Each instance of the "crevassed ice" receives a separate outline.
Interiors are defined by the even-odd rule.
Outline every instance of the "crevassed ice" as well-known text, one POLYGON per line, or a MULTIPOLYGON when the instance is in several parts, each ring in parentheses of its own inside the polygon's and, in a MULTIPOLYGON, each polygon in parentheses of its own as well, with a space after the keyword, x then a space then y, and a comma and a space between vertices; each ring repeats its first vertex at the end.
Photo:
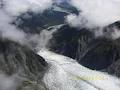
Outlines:
POLYGON ((109 75, 105 73, 100 72, 88 69, 79 64, 74 60, 70 58, 60 55, 54 53, 46 50, 41 50, 37 53, 41 56, 49 63, 50 67, 46 74, 45 75, 43 79, 44 82, 46 86, 49 90, 120 90, 120 80, 115 77, 109 75))

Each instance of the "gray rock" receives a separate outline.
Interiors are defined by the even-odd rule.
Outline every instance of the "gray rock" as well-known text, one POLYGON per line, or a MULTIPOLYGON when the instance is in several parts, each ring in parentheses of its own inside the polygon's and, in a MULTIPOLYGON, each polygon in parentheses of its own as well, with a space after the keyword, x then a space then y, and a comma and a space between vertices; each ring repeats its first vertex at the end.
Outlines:
POLYGON ((9 77, 13 77, 14 75, 14 79, 16 82, 17 84, 19 81, 19 85, 16 86, 19 87, 19 90, 46 90, 43 81, 42 83, 42 78, 47 69, 47 64, 43 58, 36 54, 31 50, 25 46, 19 44, 15 42, 9 41, 11 40, 0 39, 0 69, 1 73, 3 73, 9 77), (29 89, 30 88, 32 89, 29 89))

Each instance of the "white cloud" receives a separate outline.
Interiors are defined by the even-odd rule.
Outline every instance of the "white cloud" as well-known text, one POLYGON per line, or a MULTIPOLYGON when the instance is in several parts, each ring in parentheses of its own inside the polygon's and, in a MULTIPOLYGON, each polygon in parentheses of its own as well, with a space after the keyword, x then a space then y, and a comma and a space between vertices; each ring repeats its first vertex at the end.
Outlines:
POLYGON ((2 37, 10 39, 16 41, 21 42, 21 43, 25 42, 26 38, 25 39, 26 35, 22 30, 18 29, 15 25, 11 24, 13 20, 15 20, 17 16, 21 15, 23 13, 27 12, 29 10, 34 12, 38 12, 42 13, 45 10, 51 7, 53 2, 52 0, 3 0, 1 1, 0 2, 0 6, 1 4, 4 5, 0 7, 0 18, 1 16, 0 20, 1 24, 0 22, 0 33, 2 36, 2 37))
POLYGON ((1 24, 0 22, 0 32, 2 35, 2 37, 6 38, 19 42, 23 42, 23 41, 25 38, 25 33, 17 28, 15 27, 17 26, 15 26, 11 24, 10 24, 13 18, 8 15, 2 10, 0 10, 0 18, 1 16, 0 20, 1 24))
POLYGON ((75 20, 71 19, 73 20, 67 20, 68 21, 75 26, 75 25, 80 26, 82 22, 86 24, 83 24, 87 27, 91 28, 92 27, 103 27, 115 22, 119 20, 120 20, 120 0, 71 0, 71 4, 77 8, 80 12, 81 13, 77 16, 68 16, 68 18, 67 19, 71 18, 69 17, 74 17, 75 20))
POLYGON ((8 76, 4 74, 1 74, 0 72, 0 90, 16 90, 16 89, 18 85, 18 81, 17 83, 14 76, 8 76))
POLYGON ((52 4, 52 0, 4 0, 5 4, 5 8, 7 11, 8 12, 13 15, 20 15, 18 14, 23 13, 29 10, 37 12, 40 11, 38 12, 42 12, 46 9, 50 8, 52 4))
POLYGON ((120 30, 116 28, 114 28, 112 35, 113 40, 114 39, 118 39, 120 36, 120 30))
POLYGON ((66 22, 69 22, 67 23, 74 27, 82 27, 83 26, 84 28, 87 22, 86 20, 74 14, 71 14, 66 17, 66 22))

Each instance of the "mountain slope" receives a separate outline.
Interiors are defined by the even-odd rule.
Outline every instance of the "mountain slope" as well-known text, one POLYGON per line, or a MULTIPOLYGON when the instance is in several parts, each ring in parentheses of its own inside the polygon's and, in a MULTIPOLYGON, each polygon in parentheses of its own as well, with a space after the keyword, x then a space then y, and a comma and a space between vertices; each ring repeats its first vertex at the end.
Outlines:
POLYGON ((78 62, 84 66, 85 66, 92 69, 99 70, 105 69, 110 66, 113 62, 117 61, 120 57, 120 52, 119 47, 120 49, 120 44, 118 40, 113 40, 110 38, 102 37, 98 37, 96 38, 93 33, 86 29, 79 29, 70 27, 66 25, 62 27, 59 30, 53 34, 53 38, 51 39, 49 43, 50 43, 50 50, 63 55, 70 57, 74 59, 77 59, 78 62))
MULTIPOLYGON (((1 72, 9 77, 11 77, 15 76, 14 79, 15 79, 15 83, 21 82, 22 83, 18 84, 19 90, 36 90, 35 88, 39 88, 37 90, 45 90, 44 84, 41 81, 42 76, 43 78, 45 71, 46 73, 47 65, 47 64, 44 59, 36 54, 31 50, 25 46, 22 46, 17 43, 10 41, 11 40, 0 39, 0 70, 1 72), (36 84, 35 84, 31 82, 36 82, 36 84)), ((2 82, 0 80, 0 86, 2 82)), ((9 90, 10 90, 10 88, 6 89, 9 90)), ((1 86, 0 89, 2 89, 3 90, 1 86)), ((16 90, 18 90, 17 88, 16 90)))
POLYGON ((71 5, 67 2, 65 4, 65 2, 63 3, 54 3, 52 7, 52 8, 49 9, 44 11, 43 13, 38 12, 36 13, 28 11, 29 12, 24 13, 18 17, 17 18, 13 23, 17 25, 17 26, 25 31, 25 32, 30 33, 30 32, 33 33, 39 33, 40 31, 49 27, 52 26, 63 24, 65 23, 65 19, 68 14, 73 13, 78 14, 78 12, 76 8, 71 5))

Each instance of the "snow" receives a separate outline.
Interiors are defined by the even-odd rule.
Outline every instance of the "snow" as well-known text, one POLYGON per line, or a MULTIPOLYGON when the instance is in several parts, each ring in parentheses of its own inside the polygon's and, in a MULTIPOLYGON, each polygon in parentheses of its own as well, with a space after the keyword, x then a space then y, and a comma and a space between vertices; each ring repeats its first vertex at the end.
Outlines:
POLYGON ((67 57, 60 55, 54 53, 44 49, 45 50, 41 50, 37 53, 41 56, 47 61, 49 65, 49 69, 45 75, 43 80, 45 84, 49 89, 50 90, 120 90, 120 82, 118 78, 111 76, 105 73, 92 70, 89 69, 84 67, 76 62, 76 61, 68 57, 67 57))

